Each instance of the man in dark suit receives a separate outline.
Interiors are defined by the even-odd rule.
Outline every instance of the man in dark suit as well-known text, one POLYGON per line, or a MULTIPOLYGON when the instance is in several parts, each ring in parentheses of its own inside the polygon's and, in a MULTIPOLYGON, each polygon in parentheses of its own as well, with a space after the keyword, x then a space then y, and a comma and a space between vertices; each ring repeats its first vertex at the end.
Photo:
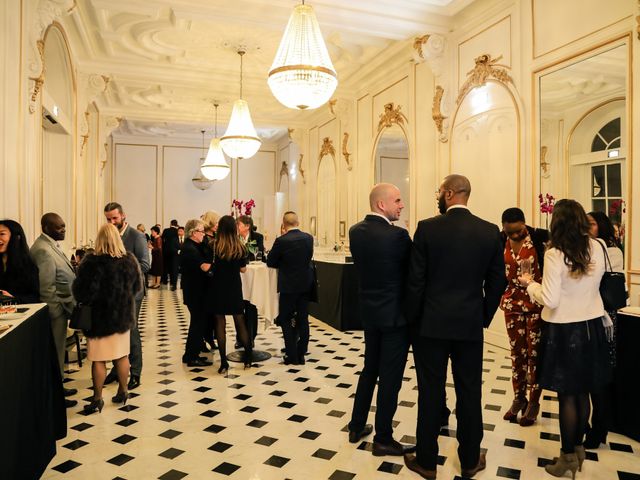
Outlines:
MULTIPOLYGON (((131 227, 126 221, 126 216, 121 205, 115 202, 110 202, 104 208, 104 213, 106 220, 117 228, 120 233, 126 251, 131 253, 135 256, 139 263, 144 283, 144 278, 150 267, 149 255, 146 238, 141 232, 136 229, 131 227)), ((131 372, 128 388, 131 391, 139 386, 142 368, 142 349, 140 336, 138 326, 138 319, 141 306, 146 290, 143 288, 135 299, 135 312, 136 324, 131 328, 130 335, 130 352, 129 356, 131 372)), ((113 382, 117 380, 117 376, 114 365, 114 369, 106 376, 105 385, 113 382)))
POLYGON ((392 420, 397 408, 397 401, 409 348, 409 332, 403 305, 411 244, 411 240, 406 230, 390 223, 398 220, 404 207, 399 189, 394 185, 381 182, 371 190, 369 200, 371 211, 364 220, 352 226, 349 232, 350 247, 359 279, 360 314, 364 328, 365 346, 364 367, 359 377, 349 429, 349 441, 354 444, 372 431, 372 425, 366 423, 375 387, 378 381, 375 421, 375 433, 372 452, 374 456, 390 455, 402 455, 411 451, 413 447, 404 446, 393 439, 392 420))
POLYGON ((249 251, 249 261, 256 261, 256 254, 259 252, 263 259, 264 257, 264 236, 255 230, 252 217, 245 215, 241 215, 237 220, 238 234, 245 245, 251 245, 255 251, 255 254, 249 251))
POLYGON ((211 263, 206 257, 201 245, 205 236, 204 225, 202 221, 193 219, 186 222, 186 233, 188 238, 184 242, 181 252, 180 259, 182 275, 183 301, 189 309, 190 319, 189 329, 183 357, 183 363, 187 363, 189 367, 213 365, 208 359, 198 356, 201 350, 207 319, 205 311, 205 299, 207 282, 207 274, 211 269, 211 263))
POLYGON ((408 468, 427 478, 436 478, 440 413, 444 404, 448 359, 451 359, 457 401, 456 406, 458 451, 463 477, 471 477, 486 467, 485 454, 479 451, 483 433, 481 396, 483 345, 483 328, 488 327, 497 309, 506 285, 502 245, 498 227, 475 216, 466 207, 472 187, 467 178, 460 175, 448 175, 437 191, 440 216, 419 222, 413 241, 407 290, 408 320, 413 323, 413 349, 419 388, 416 455, 405 455, 405 462, 408 468))
POLYGON ((172 292, 175 291, 177 287, 178 271, 178 265, 179 261, 178 254, 180 248, 178 230, 179 225, 177 219, 172 219, 170 222, 170 227, 165 229, 162 233, 163 250, 162 248, 164 269, 162 283, 166 284, 168 278, 172 292))
POLYGON ((298 217, 295 212, 289 211, 284 214, 282 226, 286 233, 276 239, 268 256, 267 265, 278 270, 279 312, 278 321, 283 331, 286 353, 285 364, 305 364, 304 355, 307 351, 309 339, 308 307, 309 297, 313 281, 313 268, 311 262, 313 255, 313 237, 299 229, 298 217), (295 325, 291 322, 295 314, 295 325))

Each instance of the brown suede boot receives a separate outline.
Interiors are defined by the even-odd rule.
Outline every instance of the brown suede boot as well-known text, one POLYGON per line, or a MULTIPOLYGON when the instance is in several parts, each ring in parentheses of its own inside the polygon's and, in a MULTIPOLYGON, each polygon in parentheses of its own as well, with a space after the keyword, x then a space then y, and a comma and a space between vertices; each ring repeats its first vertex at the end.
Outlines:
POLYGON ((555 477, 563 477, 567 471, 570 471, 572 475, 572 479, 575 480, 576 471, 579 469, 579 462, 576 453, 565 454, 565 453, 561 451, 560 455, 555 462, 547 465, 545 467, 546 472, 555 477))

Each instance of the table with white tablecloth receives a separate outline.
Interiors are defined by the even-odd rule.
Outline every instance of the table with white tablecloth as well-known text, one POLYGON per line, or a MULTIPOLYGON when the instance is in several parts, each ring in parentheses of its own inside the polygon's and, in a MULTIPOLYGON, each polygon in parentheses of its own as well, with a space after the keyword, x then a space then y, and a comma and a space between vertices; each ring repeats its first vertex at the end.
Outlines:
MULTIPOLYGON (((275 321, 279 311, 279 299, 277 289, 277 269, 267 267, 265 263, 261 262, 253 262, 248 264, 245 272, 241 274, 243 297, 244 300, 249 302, 257 308, 258 315, 269 322, 275 321)), ((266 360, 272 356, 267 352, 254 349, 252 353, 252 359, 254 362, 266 360)), ((239 362, 243 361, 243 350, 228 353, 227 360, 239 362)))

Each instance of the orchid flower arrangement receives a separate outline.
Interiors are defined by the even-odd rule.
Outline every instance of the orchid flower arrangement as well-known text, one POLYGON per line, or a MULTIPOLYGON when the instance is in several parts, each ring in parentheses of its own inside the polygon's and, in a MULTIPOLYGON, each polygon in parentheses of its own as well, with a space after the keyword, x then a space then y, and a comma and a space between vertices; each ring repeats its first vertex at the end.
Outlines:
POLYGON ((234 199, 231 206, 233 210, 232 215, 237 218, 242 215, 246 215, 251 216, 253 208, 255 208, 256 204, 253 198, 246 202, 242 200, 234 199), (244 206, 244 212, 242 211, 244 206))
POLYGON ((549 214, 552 214, 555 203, 555 197, 547 192, 543 197, 542 193, 538 195, 540 207, 540 212, 546 216, 546 227, 548 230, 549 220, 549 214))

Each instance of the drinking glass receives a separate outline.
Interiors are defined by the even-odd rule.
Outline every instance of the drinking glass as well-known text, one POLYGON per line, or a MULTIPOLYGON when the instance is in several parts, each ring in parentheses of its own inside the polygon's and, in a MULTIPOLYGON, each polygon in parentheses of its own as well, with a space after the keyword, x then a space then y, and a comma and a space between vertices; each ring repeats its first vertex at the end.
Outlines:
POLYGON ((527 274, 532 275, 532 265, 531 258, 529 258, 521 260, 520 264, 521 270, 521 275, 523 275, 527 274))
POLYGON ((255 254, 255 258, 257 262, 261 262, 262 260, 262 253, 263 252, 259 251, 255 254))

